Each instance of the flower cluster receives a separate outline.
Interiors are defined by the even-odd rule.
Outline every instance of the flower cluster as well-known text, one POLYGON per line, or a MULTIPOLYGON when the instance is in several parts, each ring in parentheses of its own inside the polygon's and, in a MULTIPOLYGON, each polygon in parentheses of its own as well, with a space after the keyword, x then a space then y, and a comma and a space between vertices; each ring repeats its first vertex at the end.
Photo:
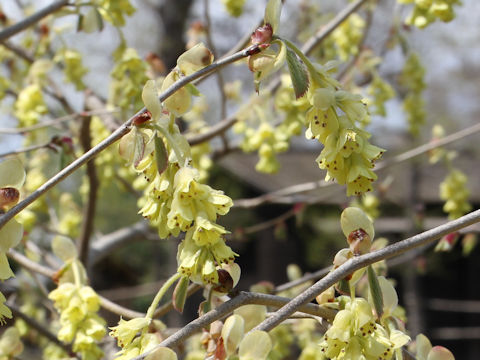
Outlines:
POLYGON ((28 86, 21 90, 16 101, 14 106, 15 108, 14 114, 18 119, 18 125, 21 127, 29 126, 33 125, 37 123, 41 116, 47 113, 47 107, 44 100, 39 84, 33 84, 28 86))
POLYGON ((373 114, 382 116, 386 116, 385 104, 388 100, 392 99, 395 95, 395 91, 391 85, 387 82, 376 72, 374 72, 372 81, 367 89, 367 94, 371 97, 371 101, 369 103, 369 108, 372 109, 371 112, 373 114))
MULTIPOLYGON (((369 122, 369 115, 361 96, 352 94, 341 89, 341 85, 330 74, 336 67, 329 62, 323 67, 315 65, 291 42, 276 35, 280 14, 281 2, 268 2, 264 20, 264 26, 257 29, 251 37, 252 42, 268 49, 249 57, 249 68, 254 74, 254 80, 257 90, 260 82, 287 62, 296 99, 307 96, 310 107, 306 115, 307 130, 306 137, 310 139, 318 139, 325 147, 317 159, 320 168, 327 170, 326 180, 337 180, 338 184, 347 184, 347 195, 359 195, 372 189, 371 184, 377 177, 373 171, 374 163, 382 154, 384 150, 369 143, 370 134, 358 127, 369 122), (272 45, 278 46, 278 50, 273 50, 272 45)), ((272 132, 268 126, 263 126, 265 131, 259 133, 254 139, 262 142, 264 155, 268 159, 267 154, 271 160, 272 148, 266 140, 272 137, 272 132)), ((288 145, 288 137, 280 139, 287 144, 281 146, 281 150, 287 149, 288 145)))
POLYGON ((102 358, 103 352, 97 344, 106 334, 106 326, 105 322, 97 313, 100 307, 100 298, 91 287, 85 285, 86 279, 85 269, 77 258, 77 254, 75 246, 68 238, 60 237, 56 237, 52 243, 53 251, 65 264, 60 272, 59 285, 57 288, 50 292, 49 297, 54 303, 55 308, 60 312, 60 323, 61 327, 57 335, 58 339, 63 342, 68 343, 73 342, 73 351, 77 352, 86 360, 93 360, 102 358))
POLYGON ((98 296, 91 287, 83 285, 79 286, 69 282, 66 282, 61 284, 49 294, 49 298, 54 301, 54 306, 60 313, 60 318, 61 328, 58 333, 58 339, 65 343, 69 343, 73 341, 73 351, 80 353, 83 359, 100 359, 103 355, 103 353, 96 343, 101 340, 106 333, 104 320, 96 314, 100 306, 100 300, 98 296))
POLYGON ((243 139, 241 145, 242 150, 246 152, 258 151, 259 159, 255 169, 260 172, 270 173, 274 173, 278 171, 280 164, 277 158, 277 154, 288 150, 291 137, 300 134, 305 120, 305 112, 308 107, 308 101, 305 96, 295 100, 291 80, 289 76, 282 76, 282 84, 275 94, 275 108, 279 109, 282 113, 277 113, 273 114, 266 110, 266 104, 270 100, 265 96, 258 96, 250 101, 249 105, 241 110, 237 120, 239 120, 234 126, 234 132, 243 134, 243 139), (273 125, 273 119, 284 115, 284 118, 278 126, 273 125))
MULTIPOLYGON (((218 267, 233 261, 236 255, 225 243, 224 236, 228 231, 216 222, 218 216, 225 215, 233 204, 231 199, 223 193, 199 182, 199 171, 191 166, 191 151, 188 143, 174 122, 175 116, 187 111, 191 101, 189 91, 182 87, 186 92, 185 97, 178 91, 165 101, 164 106, 160 103, 154 80, 146 83, 142 95, 145 104, 148 110, 149 117, 148 121, 139 123, 120 142, 120 154, 127 158, 137 172, 142 173, 146 181, 140 212, 145 217, 149 219, 153 225, 158 227, 159 237, 165 238, 171 235, 178 236, 180 232, 186 232, 185 238, 180 245, 177 256, 178 266, 178 273, 188 276, 193 281, 206 284, 219 283, 218 267)), ((162 88, 173 79, 190 74, 208 65, 213 59, 211 52, 202 44, 198 44, 179 57, 177 61, 177 66, 165 79, 162 88)))
POLYGON ((354 13, 345 21, 340 24, 332 33, 332 38, 335 44, 339 58, 343 61, 347 60, 350 56, 358 54, 360 49, 358 47, 364 33, 365 21, 362 17, 354 13))
POLYGON ((171 235, 177 236, 182 231, 187 231, 186 235, 179 248, 178 256, 179 272, 189 276, 192 280, 209 283, 218 281, 216 265, 232 261, 236 255, 225 243, 223 237, 227 232, 223 227, 215 223, 217 216, 226 214, 232 205, 231 199, 220 191, 214 190, 209 186, 198 182, 199 172, 190 166, 180 167, 177 162, 169 162, 167 169, 159 175, 153 155, 149 155, 137 167, 137 171, 142 171, 148 184, 144 191, 144 203, 139 212, 158 228, 159 237, 165 238, 171 235))
POLYGON ((146 74, 148 69, 147 65, 138 55, 136 50, 132 48, 127 48, 122 45, 115 51, 114 55, 115 65, 111 73, 112 82, 110 86, 109 103, 119 107, 125 110, 129 109, 130 107, 137 108, 141 106, 141 89, 139 84, 144 84, 148 79, 146 74))
POLYGON ((467 177, 463 172, 457 169, 452 169, 446 178, 440 185, 440 198, 445 201, 446 201, 443 207, 443 211, 449 214, 449 219, 455 219, 462 216, 471 210, 471 206, 468 201, 470 193, 467 186, 467 177))
POLYGON ((321 350, 328 359, 354 359, 377 360, 387 360, 392 359, 396 349, 399 349, 409 341, 409 337, 399 330, 390 330, 386 329, 381 325, 375 322, 375 318, 370 304, 364 298, 356 298, 347 302, 344 309, 340 310, 336 315, 332 325, 325 334, 323 340, 320 344, 321 350))
POLYGON ((103 18, 111 23, 115 26, 121 26, 125 25, 125 16, 130 16, 137 10, 131 5, 129 0, 95 0, 99 7, 98 9, 103 18))
POLYGON ((225 8, 230 15, 234 17, 238 17, 243 14, 244 5, 246 0, 222 0, 222 2, 225 8))
POLYGON ((148 318, 135 318, 127 321, 120 318, 119 324, 111 329, 112 331, 108 334, 115 338, 121 350, 116 355, 115 360, 127 360, 133 358, 150 350, 160 343, 161 339, 155 332, 164 329, 165 326, 158 320, 153 321, 148 318))
POLYGON ((0 360, 5 360, 16 359, 18 355, 19 355, 23 352, 24 346, 21 340, 19 332, 17 328, 13 327, 8 327, 3 333, 0 339, 0 360))
POLYGON ((414 3, 414 7, 405 22, 408 25, 413 25, 419 28, 424 28, 438 19, 444 22, 448 22, 454 19, 455 15, 453 7, 455 5, 461 5, 461 0, 398 0, 399 3, 406 4, 410 4, 414 3))
POLYGON ((408 93, 404 99, 403 106, 408 115, 407 119, 409 126, 409 131, 414 135, 418 135, 420 128, 425 122, 425 112, 424 108, 425 106, 422 94, 426 86, 424 81, 425 71, 417 54, 411 53, 407 59, 399 79, 400 83, 408 93))
POLYGON ((377 177, 373 171, 374 163, 383 154, 384 150, 369 143, 370 134, 359 128, 356 124, 363 121, 369 115, 360 95, 354 95, 342 90, 336 90, 341 86, 328 75, 328 67, 318 72, 320 81, 312 84, 310 96, 311 109, 307 113, 306 118, 308 126, 306 134, 307 138, 316 139, 325 145, 317 160, 320 168, 327 170, 326 180, 336 179, 338 183, 347 185, 347 195, 359 195, 372 189, 371 184, 377 177))
POLYGON ((83 77, 89 70, 83 66, 82 61, 81 53, 75 50, 66 48, 61 48, 56 54, 53 61, 63 64, 64 67, 65 81, 74 84, 77 91, 85 89, 85 85, 83 82, 83 77))

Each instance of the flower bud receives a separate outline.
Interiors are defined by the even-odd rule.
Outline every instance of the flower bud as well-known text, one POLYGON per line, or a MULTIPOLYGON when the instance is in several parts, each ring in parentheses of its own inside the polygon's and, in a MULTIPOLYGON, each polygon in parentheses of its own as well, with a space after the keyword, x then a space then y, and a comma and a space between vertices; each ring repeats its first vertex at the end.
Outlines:
POLYGON ((260 44, 269 43, 271 39, 273 34, 273 30, 271 25, 269 24, 265 24, 264 26, 257 28, 253 34, 252 33, 251 40, 252 44, 260 44))
POLYGON ((14 205, 18 202, 20 195, 19 191, 16 189, 12 187, 6 187, 0 189, 0 208, 5 208, 10 207, 14 205))
POLYGON ((358 229, 351 232, 348 236, 347 241, 350 245, 350 249, 355 255, 359 255, 367 253, 370 251, 371 244, 371 240, 369 236, 364 229, 358 229))

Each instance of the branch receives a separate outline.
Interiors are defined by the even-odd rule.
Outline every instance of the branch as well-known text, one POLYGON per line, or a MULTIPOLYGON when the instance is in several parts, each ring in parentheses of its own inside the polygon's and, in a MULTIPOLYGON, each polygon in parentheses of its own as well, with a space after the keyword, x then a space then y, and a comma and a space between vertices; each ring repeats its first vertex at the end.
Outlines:
MULTIPOLYGON (((308 55, 334 30, 354 12, 368 0, 358 0, 351 4, 339 13, 328 23, 324 27, 320 28, 318 32, 310 38, 307 41, 301 49, 304 54, 308 55)), ((238 121, 236 113, 213 126, 207 132, 195 136, 187 137, 191 146, 207 141, 226 131, 238 121)), ((280 77, 272 82, 266 91, 272 93, 281 83, 280 77)))
POLYGON ((28 53, 23 49, 9 41, 4 41, 4 42, 0 44, 24 60, 29 63, 33 63, 35 61, 33 57, 33 56, 28 53))
POLYGON ((407 251, 434 241, 445 235, 480 221, 480 209, 466 215, 460 218, 391 245, 384 248, 349 260, 341 266, 332 271, 304 292, 296 297, 286 305, 277 311, 275 315, 267 319, 257 326, 254 330, 260 330, 269 331, 278 325, 296 311, 301 306, 309 302, 328 288, 355 271, 374 263, 391 257, 399 255, 407 251))
POLYGON ((149 225, 144 221, 140 221, 132 225, 115 231, 101 237, 92 244, 89 255, 90 261, 90 267, 101 261, 113 251, 127 243, 140 240, 146 237, 150 231, 149 225))
POLYGON ((112 109, 114 110, 106 109, 100 109, 78 113, 73 113, 53 119, 42 122, 31 126, 19 128, 0 128, 0 134, 22 134, 44 128, 57 125, 64 122, 74 120, 83 120, 86 116, 97 115, 108 115, 119 111, 119 109, 112 109))
POLYGON ((5 153, 1 153, 0 156, 0 158, 6 157, 12 155, 16 155, 28 152, 45 148, 50 148, 51 150, 51 145, 52 145, 51 141, 48 142, 43 144, 35 145, 30 146, 22 149, 10 151, 5 153))
MULTIPOLYGON (((411 159, 415 157, 428 152, 436 148, 449 144, 462 139, 470 135, 480 132, 480 123, 476 124, 444 137, 427 143, 402 153, 391 158, 380 162, 375 165, 375 170, 379 171, 392 166, 411 159)), ((248 208, 258 206, 262 204, 285 196, 314 190, 321 188, 329 187, 337 183, 320 180, 320 181, 307 182, 286 187, 254 198, 246 199, 238 199, 234 200, 234 207, 248 208)))
MULTIPOLYGON (((87 268, 88 262, 88 255, 90 239, 93 230, 98 188, 99 186, 99 182, 96 171, 94 160, 93 158, 91 161, 87 162, 86 174, 88 178, 89 187, 87 203, 83 212, 83 220, 80 237, 78 243, 79 259, 87 268)), ((91 136, 90 132, 91 118, 89 115, 82 123, 80 134, 80 140, 84 153, 91 149, 91 136)))
POLYGON ((59 10, 63 7, 69 4, 69 0, 58 0, 42 9, 28 17, 20 21, 15 24, 0 31, 0 43, 17 34, 38 22, 45 17, 59 10))
MULTIPOLYGON (((247 292, 242 291, 235 297, 191 322, 178 331, 161 342, 160 344, 149 351, 130 360, 143 360, 150 354, 160 347, 173 347, 181 343, 187 338, 213 322, 226 316, 241 306, 249 304, 253 304, 271 306, 277 307, 282 306, 287 303, 290 299, 278 296, 247 292)), ((334 318, 336 311, 313 304, 307 304, 298 308, 301 312, 331 320, 334 318)))
POLYGON ((99 295, 100 299, 100 305, 105 309, 124 318, 129 319, 131 319, 141 317, 145 317, 145 313, 135 311, 119 305, 102 296, 99 295))
MULTIPOLYGON (((48 191, 102 151, 114 143, 130 131, 134 119, 147 110, 143 108, 123 124, 109 136, 93 148, 74 161, 56 174, 31 194, 12 208, 0 218, 0 229, 17 214, 42 195, 48 191)), ((228 57, 219 60, 191 75, 181 78, 160 95, 159 98, 162 102, 182 87, 196 79, 217 70, 226 65, 259 52, 260 50, 258 45, 253 45, 228 57)))

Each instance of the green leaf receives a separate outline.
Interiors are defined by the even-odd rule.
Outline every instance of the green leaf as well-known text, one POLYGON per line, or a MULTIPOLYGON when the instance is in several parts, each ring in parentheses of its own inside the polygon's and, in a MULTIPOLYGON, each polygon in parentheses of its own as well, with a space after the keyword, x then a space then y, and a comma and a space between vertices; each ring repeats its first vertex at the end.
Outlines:
POLYGON ((179 312, 182 313, 184 308, 185 303, 187 298, 187 292, 189 283, 189 279, 188 276, 182 276, 178 282, 174 290, 172 298, 173 307, 179 312))
POLYGON ((274 34, 275 34, 279 24, 282 6, 282 1, 280 0, 269 0, 266 7, 265 11, 264 22, 266 24, 270 24, 272 28, 274 34))
POLYGON ((168 165, 168 151, 167 151, 164 143, 162 138, 160 136, 156 135, 155 135, 154 139, 155 151, 155 159, 158 173, 161 174, 165 171, 168 165))
POLYGON ((191 95, 197 97, 201 96, 201 93, 196 86, 195 87, 192 83, 188 83, 185 87, 191 95))
POLYGON ((286 58, 294 90, 296 98, 297 99, 305 95, 309 87, 309 82, 308 73, 304 65, 293 51, 287 48, 286 58))
POLYGON ((380 318, 383 314, 383 298, 381 288, 376 274, 371 265, 367 269, 369 288, 370 294, 371 294, 375 310, 378 318, 380 318))

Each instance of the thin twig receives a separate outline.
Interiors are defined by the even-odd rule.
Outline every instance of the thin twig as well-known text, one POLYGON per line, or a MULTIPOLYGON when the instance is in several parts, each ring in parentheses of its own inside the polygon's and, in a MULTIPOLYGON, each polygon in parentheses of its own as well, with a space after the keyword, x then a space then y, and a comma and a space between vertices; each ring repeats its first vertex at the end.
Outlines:
POLYGON ((35 24, 45 17, 59 10, 63 7, 69 4, 69 0, 58 0, 42 9, 28 17, 0 31, 0 42, 3 42, 9 38, 17 34, 31 26, 35 24))
POLYGON ((35 58, 23 49, 15 44, 9 41, 4 41, 4 42, 0 44, 24 60, 29 63, 33 63, 35 58))
POLYGON ((145 317, 145 313, 135 311, 119 305, 102 296, 99 296, 100 300, 100 303, 101 307, 111 312, 112 313, 122 316, 122 318, 131 319, 136 318, 140 318, 145 317))
POLYGON ((79 357, 75 355, 75 353, 72 348, 71 345, 65 344, 59 340, 56 335, 55 335, 46 328, 36 320, 27 315, 14 305, 9 302, 8 306, 11 310, 14 317, 19 318, 25 321, 28 325, 34 329, 41 335, 45 337, 50 341, 54 343, 68 353, 70 357, 73 357, 79 359, 79 357))
POLYGON ((114 113, 119 111, 119 109, 112 109, 114 110, 106 109, 98 109, 100 110, 95 110, 78 113, 73 113, 53 119, 42 122, 31 126, 19 128, 0 128, 0 134, 11 134, 13 135, 18 134, 22 134, 44 128, 57 125, 64 122, 75 120, 81 120, 88 116, 97 115, 106 115, 114 113))
MULTIPOLYGON (((205 28, 207 45, 212 52, 215 58, 217 57, 217 53, 211 34, 211 23, 209 11, 209 0, 204 0, 204 8, 205 28)), ((217 85, 220 96, 220 119, 224 119, 227 114, 227 100, 224 89, 225 85, 223 75, 220 69, 216 74, 217 85)), ((221 138, 224 150, 229 148, 228 141, 224 133, 222 133, 221 138)))
POLYGON ((9 152, 3 153, 0 154, 0 158, 6 157, 12 155, 16 155, 24 153, 41 149, 46 148, 50 148, 51 146, 51 141, 48 142, 43 144, 35 145, 30 146, 22 149, 14 150, 9 152))
MULTIPOLYGON (((78 241, 79 259, 87 268, 88 266, 88 259, 90 238, 93 230, 97 198, 97 194, 99 185, 94 158, 92 158, 87 164, 86 174, 87 176, 89 185, 87 203, 85 207, 84 206, 81 234, 78 241)), ((91 149, 91 136, 90 132, 91 116, 88 116, 82 123, 80 134, 80 142, 85 153, 91 149)))
MULTIPOLYGON (((133 360, 141 360, 160 347, 173 347, 181 343, 187 338, 209 324, 226 316, 241 306, 251 304, 263 305, 277 307, 282 306, 290 300, 287 298, 271 295, 247 292, 240 292, 237 296, 189 323, 181 329, 163 341, 157 346, 151 350, 143 354, 132 359, 133 360)), ((334 318, 336 311, 313 304, 307 304, 298 308, 298 311, 317 316, 331 320, 334 318)))
POLYGON ((301 278, 285 283, 276 287, 275 286, 274 292, 277 293, 288 290, 299 285, 301 285, 309 281, 317 280, 322 277, 329 273, 329 272, 332 268, 332 266, 328 266, 315 272, 303 275, 301 278))
MULTIPOLYGON (((56 271, 50 268, 40 264, 36 263, 20 253, 10 248, 7 255, 14 260, 19 264, 24 267, 32 271, 45 276, 50 279, 54 278, 56 271)), ((111 301, 101 296, 99 296, 102 307, 111 312, 124 317, 125 318, 143 317, 145 314, 129 309, 114 303, 111 301)))
POLYGON ((296 311, 301 306, 309 302, 331 286, 355 271, 374 263, 403 253, 420 246, 425 245, 438 239, 443 236, 480 221, 480 209, 466 215, 458 219, 454 220, 430 230, 426 231, 373 252, 353 258, 348 261, 331 272, 305 291, 296 297, 286 305, 277 311, 275 315, 267 319, 258 325, 255 329, 260 330, 269 331, 278 325, 296 311))
MULTIPOLYGON (((301 50, 305 55, 309 55, 323 40, 355 11, 368 0, 358 0, 351 4, 339 13, 328 23, 324 27, 320 28, 318 32, 308 39, 301 49, 301 50)), ((199 135, 187 137, 192 146, 209 140, 223 133, 231 127, 238 121, 237 114, 235 114, 224 119, 210 128, 209 130, 199 135)), ((279 77, 271 83, 265 93, 273 93, 276 88, 282 83, 279 77)))
POLYGON ((142 220, 127 227, 119 229, 103 236, 93 242, 90 251, 89 259, 90 259, 89 265, 92 266, 96 264, 110 254, 116 249, 122 246, 126 243, 128 243, 146 238, 150 232, 150 228, 147 222, 142 220))
MULTIPOLYGON (((142 109, 129 119, 110 135, 93 148, 71 163, 48 180, 41 186, 31 194, 12 208, 0 218, 0 229, 18 213, 49 190, 74 172, 83 165, 122 137, 130 131, 134 119, 146 111, 146 107, 142 109)), ((194 80, 219 69, 224 66, 249 56, 260 51, 258 45, 254 45, 231 56, 221 59, 202 69, 188 76, 181 78, 159 96, 159 100, 163 101, 184 86, 194 80)))

